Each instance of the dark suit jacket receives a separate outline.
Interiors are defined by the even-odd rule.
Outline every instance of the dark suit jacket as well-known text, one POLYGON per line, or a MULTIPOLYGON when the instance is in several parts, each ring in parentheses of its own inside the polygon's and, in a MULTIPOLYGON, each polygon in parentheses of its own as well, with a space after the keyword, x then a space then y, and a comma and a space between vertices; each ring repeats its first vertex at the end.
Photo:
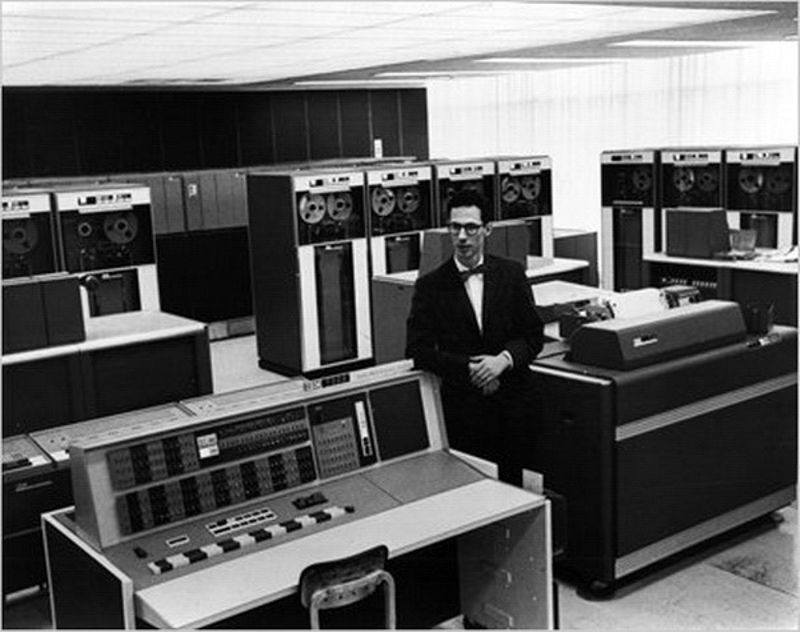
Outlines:
POLYGON ((483 333, 479 329, 471 303, 454 261, 450 259, 438 268, 417 280, 407 327, 406 356, 414 359, 416 367, 434 372, 442 378, 444 389, 474 393, 478 391, 470 384, 468 365, 470 356, 482 354, 496 355, 505 349, 509 351, 513 359, 513 369, 505 371, 500 378, 501 390, 522 389, 531 384, 532 376, 528 366, 543 347, 543 323, 535 311, 532 293, 523 269, 517 262, 485 254, 484 261, 483 333))

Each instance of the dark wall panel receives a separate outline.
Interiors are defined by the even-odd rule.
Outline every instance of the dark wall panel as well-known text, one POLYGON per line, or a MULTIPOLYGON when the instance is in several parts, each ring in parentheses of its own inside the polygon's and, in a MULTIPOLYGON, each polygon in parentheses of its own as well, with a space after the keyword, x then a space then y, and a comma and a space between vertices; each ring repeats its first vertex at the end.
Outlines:
POLYGON ((397 155, 401 154, 399 128, 398 96, 396 90, 386 90, 384 91, 370 91, 371 112, 372 120, 372 133, 373 139, 382 139, 383 155, 397 155))
POLYGON ((344 91, 340 93, 342 136, 342 151, 344 156, 372 156, 372 147, 370 133, 368 96, 366 91, 344 91))
POLYGON ((235 95, 230 93, 209 93, 201 96, 199 104, 199 111, 203 168, 222 168, 240 164, 237 149, 237 111, 235 95))
POLYGON ((372 155, 372 138, 382 138, 384 155, 401 154, 427 157, 427 119, 425 90, 366 90, 283 92, 183 92, 148 90, 59 90, 8 88, 3 89, 3 178, 31 178, 224 168, 301 160, 372 155))
POLYGON ((22 95, 4 89, 2 95, 2 147, 2 174, 4 179, 9 178, 23 177, 32 173, 32 168, 29 157, 26 133, 25 110, 27 99, 22 95))
POLYGON ((429 155, 428 144, 428 124, 426 91, 422 89, 399 90, 400 98, 400 110, 402 149, 403 155, 411 155, 421 159, 427 159, 429 155))
POLYGON ((270 107, 271 96, 267 93, 241 93, 238 99, 238 124, 241 160, 241 165, 252 165, 267 164, 275 162, 274 154, 272 118, 270 107))
POLYGON ((27 99, 26 110, 26 133, 32 168, 37 176, 69 176, 82 174, 82 170, 78 160, 78 146, 76 136, 74 99, 71 93, 31 93, 27 99))
POLYGON ((341 156, 341 146, 339 116, 339 104, 337 92, 321 91, 307 93, 310 152, 312 159, 336 158, 341 156))
POLYGON ((425 90, 366 90, 267 92, 221 92, 111 89, 104 90, 4 88, 3 93, 3 177, 22 179, 127 174, 153 174, 152 180, 164 185, 162 196, 154 192, 154 222, 158 229, 159 273, 162 307, 167 311, 211 322, 252 314, 246 227, 241 225, 244 209, 231 208, 228 175, 197 171, 312 159, 371 156, 373 137, 382 138, 384 155, 399 154, 427 157, 427 120, 425 90), (187 186, 195 178, 199 194, 187 197, 187 186), (174 173, 170 179, 158 180, 162 172, 174 173))
POLYGON ((164 160, 164 168, 169 169, 192 169, 201 167, 200 142, 198 119, 198 103, 200 95, 196 93, 162 93, 160 97, 162 124, 162 136, 164 160))
POLYGON ((87 174, 101 174, 105 172, 115 172, 120 170, 120 113, 119 104, 120 98, 117 94, 108 92, 97 92, 80 96, 80 100, 76 99, 76 106, 75 110, 76 124, 75 128, 79 152, 81 172, 87 174))
POLYGON ((132 172, 159 171, 165 168, 161 144, 161 130, 160 107, 157 93, 133 93, 119 93, 117 104, 119 110, 121 151, 120 156, 120 172, 132 172))
POLYGON ((305 96, 302 92, 276 93, 272 96, 271 105, 275 127, 275 157, 277 162, 304 160, 308 159, 307 146, 307 137, 308 131, 306 121, 305 96))

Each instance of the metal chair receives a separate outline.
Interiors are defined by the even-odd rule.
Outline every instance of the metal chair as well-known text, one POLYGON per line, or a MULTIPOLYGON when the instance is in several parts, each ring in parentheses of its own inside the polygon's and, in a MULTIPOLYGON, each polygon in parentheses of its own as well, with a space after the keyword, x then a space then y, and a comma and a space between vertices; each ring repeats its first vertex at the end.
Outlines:
POLYGON ((396 629, 395 586, 393 578, 384 568, 388 553, 387 546, 381 545, 349 557, 317 563, 306 567, 300 575, 299 586, 301 602, 310 612, 311 629, 320 629, 319 618, 319 610, 342 607, 359 601, 371 595, 382 583, 384 587, 385 619, 385 629, 396 629))

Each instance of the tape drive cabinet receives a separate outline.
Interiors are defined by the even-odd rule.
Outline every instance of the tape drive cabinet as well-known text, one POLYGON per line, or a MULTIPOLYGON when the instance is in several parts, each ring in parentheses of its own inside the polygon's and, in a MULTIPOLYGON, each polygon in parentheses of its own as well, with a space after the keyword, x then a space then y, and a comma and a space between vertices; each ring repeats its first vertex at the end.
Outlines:
POLYGON ((731 228, 751 229, 756 231, 756 247, 773 248, 785 248, 797 243, 797 147, 772 147, 726 149, 725 156, 727 180, 726 193, 726 207, 731 228))
POLYGON ((433 226, 432 183, 432 168, 428 165, 412 164, 371 168, 366 171, 370 243, 372 274, 377 275, 417 269, 419 265, 423 231, 433 226))
POLYGON ((3 279, 16 277, 50 273, 60 270, 56 232, 51 207, 51 199, 48 191, 32 189, 9 189, 2 192, 2 213, 1 217, 3 234, 3 279))
POLYGON ((53 196, 63 249, 64 266, 67 271, 81 274, 81 281, 87 292, 91 316, 138 310, 157 311, 160 305, 149 187, 136 184, 111 183, 107 184, 77 185, 54 189, 53 196))
POLYGON ((661 250, 661 222, 658 193, 659 151, 651 149, 604 151, 601 155, 601 182, 602 276, 603 287, 619 291, 642 288, 644 283, 642 256, 661 250))
POLYGON ((252 279, 259 363, 262 368, 290 375, 304 374, 310 376, 369 364, 372 358, 369 294, 369 269, 364 202, 365 177, 363 171, 330 169, 323 171, 254 172, 247 175, 247 187, 252 279))
POLYGON ((496 166, 493 160, 436 161, 433 165, 435 178, 435 195, 438 209, 437 226, 443 227, 447 224, 450 210, 449 203, 453 196, 463 190, 472 190, 484 196, 490 205, 491 211, 491 217, 497 217, 496 174, 496 166))

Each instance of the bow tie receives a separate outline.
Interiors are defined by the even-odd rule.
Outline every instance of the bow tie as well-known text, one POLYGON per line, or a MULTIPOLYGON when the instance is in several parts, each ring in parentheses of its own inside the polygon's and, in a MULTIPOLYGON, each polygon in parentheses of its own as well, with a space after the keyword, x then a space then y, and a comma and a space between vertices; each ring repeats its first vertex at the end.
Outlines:
POLYGON ((485 271, 485 264, 481 264, 473 268, 459 272, 460 277, 462 282, 466 282, 468 278, 472 275, 477 274, 483 274, 485 271))

